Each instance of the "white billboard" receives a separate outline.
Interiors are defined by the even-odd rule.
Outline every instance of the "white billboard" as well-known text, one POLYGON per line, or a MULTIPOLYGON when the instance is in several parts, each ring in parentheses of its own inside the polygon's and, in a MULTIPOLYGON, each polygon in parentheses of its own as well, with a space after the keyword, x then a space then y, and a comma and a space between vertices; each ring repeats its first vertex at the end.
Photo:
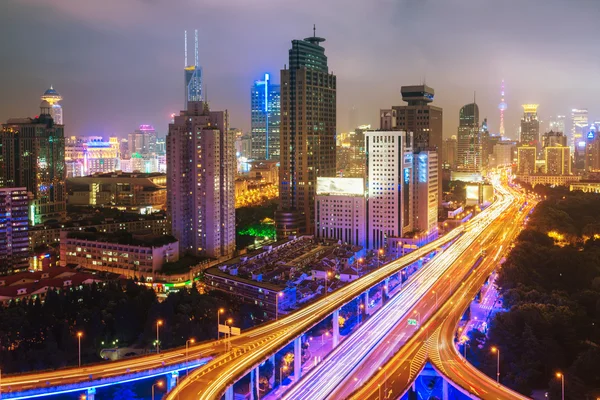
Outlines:
POLYGON ((364 195, 365 190, 363 178, 346 178, 324 177, 317 177, 317 184, 316 195, 364 195))

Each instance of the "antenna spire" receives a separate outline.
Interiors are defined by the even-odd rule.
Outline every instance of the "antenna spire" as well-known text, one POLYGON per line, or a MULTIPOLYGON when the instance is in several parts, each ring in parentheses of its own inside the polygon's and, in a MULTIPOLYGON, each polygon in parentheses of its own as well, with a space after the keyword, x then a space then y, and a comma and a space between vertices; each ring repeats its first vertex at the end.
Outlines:
POLYGON ((199 60, 198 53, 198 31, 196 28, 195 33, 195 64, 193 64, 197 67, 199 63, 198 60, 199 60))
POLYGON ((185 62, 184 67, 186 67, 188 66, 187 57, 187 30, 185 30, 184 33, 184 55, 185 59, 184 64, 185 62))
POLYGON ((316 37, 316 24, 313 24, 313 37, 316 37))

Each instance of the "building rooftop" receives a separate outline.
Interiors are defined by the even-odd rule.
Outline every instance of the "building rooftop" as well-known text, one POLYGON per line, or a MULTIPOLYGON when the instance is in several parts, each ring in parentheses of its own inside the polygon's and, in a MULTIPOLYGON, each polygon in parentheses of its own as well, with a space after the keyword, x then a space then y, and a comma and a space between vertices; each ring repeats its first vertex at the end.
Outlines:
POLYGON ((173 243, 177 243, 177 239, 170 235, 135 235, 128 232, 114 232, 110 233, 78 231, 71 231, 67 233, 67 238, 76 239, 99 242, 112 243, 124 245, 147 247, 158 247, 173 243))

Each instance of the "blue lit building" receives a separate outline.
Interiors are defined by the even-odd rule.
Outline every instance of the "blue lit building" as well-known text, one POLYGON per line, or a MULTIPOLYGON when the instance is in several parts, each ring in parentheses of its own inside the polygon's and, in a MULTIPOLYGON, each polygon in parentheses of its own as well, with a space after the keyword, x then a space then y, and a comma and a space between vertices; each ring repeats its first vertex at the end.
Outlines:
POLYGON ((198 31, 195 29, 195 50, 194 65, 188 65, 187 58, 187 31, 185 31, 185 59, 184 78, 185 91, 184 110, 188 110, 188 102, 198 102, 203 100, 202 85, 202 69, 199 65, 198 58, 198 31))
POLYGON ((271 83, 269 74, 264 74, 264 80, 256 81, 253 86, 251 92, 251 129, 252 143, 251 150, 252 158, 258 160, 280 160, 280 85, 276 85, 271 83))
POLYGON ((29 227, 28 204, 28 195, 27 188, 23 187, 18 187, 14 188, 0 188, 0 275, 18 272, 23 272, 28 269, 29 261, 29 244, 28 231, 29 227))

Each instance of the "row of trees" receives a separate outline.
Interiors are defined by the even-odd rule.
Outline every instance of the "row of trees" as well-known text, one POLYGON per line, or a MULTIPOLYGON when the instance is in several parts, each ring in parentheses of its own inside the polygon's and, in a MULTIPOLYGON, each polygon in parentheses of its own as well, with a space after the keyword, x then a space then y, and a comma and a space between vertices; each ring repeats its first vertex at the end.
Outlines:
POLYGON ((489 375, 496 377, 496 356, 490 353, 489 346, 494 345, 501 349, 501 382, 528 396, 535 388, 550 388, 552 398, 560 398, 560 383, 554 376, 559 370, 567 377, 567 397, 573 399, 596 398, 600 393, 600 240, 594 238, 595 227, 600 225, 600 195, 573 193, 543 188, 547 199, 539 204, 531 215, 527 229, 520 234, 514 247, 499 273, 497 283, 507 312, 498 313, 491 322, 487 340, 480 332, 471 332, 471 344, 469 348, 476 364, 489 375), (549 236, 550 231, 568 238, 561 243, 549 236))
POLYGON ((156 335, 156 321, 161 318, 164 322, 160 329, 161 348, 184 346, 187 339, 193 338, 198 342, 216 338, 217 313, 220 307, 226 310, 223 316, 234 320, 234 325, 246 330, 261 321, 264 313, 256 306, 241 303, 218 292, 200 294, 196 288, 172 293, 163 301, 159 302, 153 290, 129 281, 123 289, 119 282, 94 284, 58 292, 49 292, 43 302, 38 299, 27 302, 13 302, 7 307, 0 307, 0 363, 3 373, 11 373, 58 368, 78 364, 77 332, 82 331, 82 363, 100 362, 100 349, 113 346, 113 342, 121 346, 136 346, 142 351, 152 350, 156 335))

